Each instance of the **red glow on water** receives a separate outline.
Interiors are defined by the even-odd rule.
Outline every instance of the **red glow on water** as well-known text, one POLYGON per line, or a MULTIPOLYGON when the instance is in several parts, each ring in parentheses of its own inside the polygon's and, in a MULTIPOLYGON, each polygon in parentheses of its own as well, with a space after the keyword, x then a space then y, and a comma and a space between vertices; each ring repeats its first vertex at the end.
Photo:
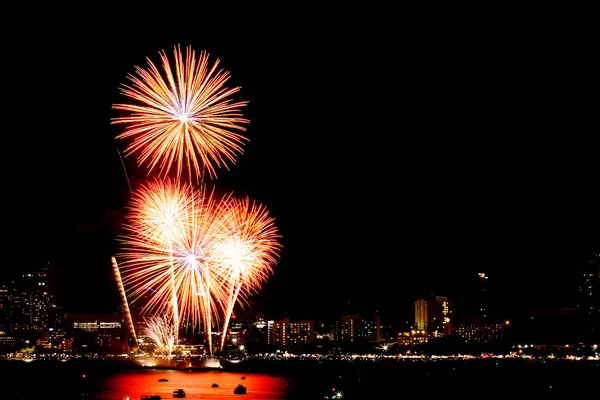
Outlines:
POLYGON ((145 395, 160 395, 164 399, 172 398, 173 389, 185 389, 187 399, 215 399, 240 398, 233 391, 238 384, 242 384, 248 389, 244 399, 262 399, 266 400, 287 399, 288 389, 284 378, 265 374, 258 374, 218 371, 153 370, 126 370, 103 380, 97 398, 123 399, 138 399, 145 395), (219 386, 212 387, 213 383, 219 386))

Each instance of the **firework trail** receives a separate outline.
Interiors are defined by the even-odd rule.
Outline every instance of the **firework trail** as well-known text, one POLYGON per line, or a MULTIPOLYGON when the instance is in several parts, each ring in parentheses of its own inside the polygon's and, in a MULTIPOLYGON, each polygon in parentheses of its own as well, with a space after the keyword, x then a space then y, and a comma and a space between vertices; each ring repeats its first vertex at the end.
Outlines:
POLYGON ((239 199, 231 197, 226 217, 223 221, 224 229, 223 239, 218 242, 212 255, 222 281, 228 292, 228 296, 225 305, 221 341, 221 349, 223 349, 229 322, 234 307, 238 300, 246 300, 249 293, 258 291, 271 274, 278 259, 281 246, 278 240, 280 236, 272 218, 265 207, 249 198, 239 199))
POLYGON ((125 177, 127 181, 128 186, 130 191, 130 193, 132 193, 132 189, 131 185, 123 159, 122 155, 121 157, 121 153, 117 148, 117 152, 119 156, 120 161, 124 171, 125 177))
POLYGON ((124 309, 125 317, 127 322, 129 333, 134 342, 137 342, 136 334, 132 318, 130 312, 126 295, 121 278, 117 262, 115 257, 111 257, 112 265, 121 298, 122 304, 124 309))
POLYGON ((137 154, 137 166, 147 164, 149 172, 157 168, 165 178, 174 169, 178 180, 187 167, 190 183, 194 174, 198 182, 203 182, 204 170, 208 171, 211 178, 216 178, 216 169, 235 163, 236 156, 243 153, 243 146, 248 139, 243 134, 249 121, 243 117, 241 110, 248 102, 235 102, 230 98, 242 87, 226 88, 226 84, 230 77, 229 72, 218 69, 219 59, 209 67, 209 56, 204 50, 197 55, 188 45, 183 55, 180 46, 175 46, 172 63, 164 50, 159 52, 162 65, 162 70, 149 59, 147 68, 135 67, 135 73, 127 76, 129 84, 122 84, 121 93, 131 102, 122 104, 114 104, 113 109, 121 111, 123 115, 112 119, 112 124, 123 124, 126 129, 115 138, 129 141, 124 155, 137 154))

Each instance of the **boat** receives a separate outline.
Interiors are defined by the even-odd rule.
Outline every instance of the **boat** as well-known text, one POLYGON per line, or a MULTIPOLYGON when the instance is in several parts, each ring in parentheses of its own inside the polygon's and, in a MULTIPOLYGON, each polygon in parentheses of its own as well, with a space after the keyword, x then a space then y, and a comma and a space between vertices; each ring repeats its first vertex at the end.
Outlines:
POLYGON ((183 389, 174 389, 172 394, 174 398, 185 398, 186 396, 185 390, 183 389))
POLYGON ((168 382, 168 379, 164 378, 162 378, 157 380, 160 382, 168 382))
POLYGON ((162 397, 159 395, 143 395, 141 398, 141 400, 162 400, 162 397))
POLYGON ((218 387, 220 386, 216 383, 213 383, 211 386, 214 388, 218 387))
POLYGON ((234 394, 246 394, 246 387, 241 384, 238 384, 236 388, 234 390, 234 394))

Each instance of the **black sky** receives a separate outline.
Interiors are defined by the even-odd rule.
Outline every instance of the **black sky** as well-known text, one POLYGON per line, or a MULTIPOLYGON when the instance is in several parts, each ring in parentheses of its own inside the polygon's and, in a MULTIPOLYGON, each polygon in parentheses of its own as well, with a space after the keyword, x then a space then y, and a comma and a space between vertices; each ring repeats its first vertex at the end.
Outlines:
MULTIPOLYGON (((371 18, 336 21, 306 16, 302 18, 253 20, 156 26, 150 20, 134 24, 115 17, 100 24, 62 20, 30 29, 31 38, 3 35, 5 116, 3 166, 5 181, 7 273, 34 269, 47 259, 56 263, 62 278, 76 281, 61 293, 66 310, 107 309, 115 297, 109 258, 119 248, 113 237, 130 193, 119 153, 123 145, 114 139, 119 129, 110 124, 113 104, 122 100, 117 89, 136 65, 146 66, 146 56, 156 62, 159 50, 171 51, 176 44, 208 51, 231 75, 230 85, 243 87, 235 99, 250 101, 244 112, 250 120, 246 149, 229 171, 220 169, 215 185, 251 196, 271 210, 282 235, 283 253, 274 275, 258 299, 270 313, 310 317, 349 306, 411 316, 414 297, 431 293, 465 298, 476 272, 486 271, 494 281, 499 304, 538 308, 552 304, 575 305, 579 271, 600 248, 598 134, 596 113, 597 71, 590 31, 585 24, 532 24, 502 20, 413 22, 371 18)), ((125 159, 125 170, 134 178, 141 176, 133 160, 125 159)))

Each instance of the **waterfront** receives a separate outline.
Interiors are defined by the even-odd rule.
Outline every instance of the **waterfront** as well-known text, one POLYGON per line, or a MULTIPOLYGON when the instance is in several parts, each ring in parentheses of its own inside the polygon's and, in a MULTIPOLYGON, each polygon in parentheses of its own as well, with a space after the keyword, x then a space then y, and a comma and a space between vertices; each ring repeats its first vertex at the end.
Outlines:
POLYGON ((333 361, 313 360, 258 360, 229 369, 209 370, 188 370, 145 368, 136 368, 112 361, 39 361, 27 362, 11 360, 0 361, 2 388, 1 399, 20 400, 40 398, 138 400, 145 394, 159 394, 164 399, 170 399, 174 388, 185 388, 188 399, 216 399, 237 398, 232 389, 241 382, 248 390, 245 399, 321 399, 340 391, 345 399, 400 398, 408 393, 420 393, 421 398, 437 398, 443 394, 478 394, 531 395, 584 394, 594 391, 600 371, 600 361, 570 361, 566 360, 544 361, 496 359, 474 360, 333 361), (217 383, 219 387, 213 388, 212 383, 217 383), (158 382, 162 378, 168 382, 158 382))

